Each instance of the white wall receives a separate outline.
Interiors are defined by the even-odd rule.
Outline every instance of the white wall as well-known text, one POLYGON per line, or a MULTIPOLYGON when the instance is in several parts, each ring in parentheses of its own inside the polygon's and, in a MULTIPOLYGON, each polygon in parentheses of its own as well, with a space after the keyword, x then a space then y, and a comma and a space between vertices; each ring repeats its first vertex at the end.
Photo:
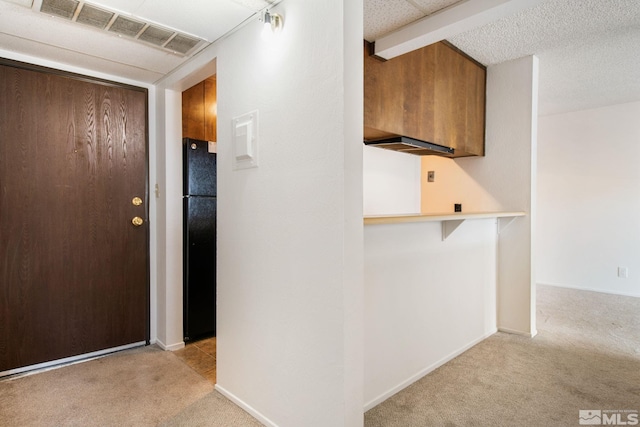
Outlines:
POLYGON ((428 156, 424 158, 422 167, 427 170, 434 170, 436 174, 436 183, 423 183, 423 207, 427 207, 427 212, 452 212, 454 203, 462 203, 463 212, 494 211, 525 211, 528 215, 517 219, 501 233, 498 251, 498 326, 501 330, 528 335, 535 335, 535 243, 536 191, 537 97, 538 63, 536 57, 528 57, 488 67, 487 72, 486 134, 485 158, 461 158, 454 161, 428 156))
MULTIPOLYGON (((423 213, 435 214, 444 213, 454 213, 454 204, 461 203, 463 212, 497 211, 501 209, 502 205, 491 193, 491 189, 484 187, 482 183, 467 172, 464 166, 470 162, 480 162, 487 163, 481 158, 473 158, 463 162, 438 156, 423 156, 422 161, 423 174, 421 184, 423 197, 421 201, 421 209, 423 213), (436 174, 433 182, 427 182, 425 171, 432 171, 436 174)), ((491 144, 487 144, 489 151, 491 144)))
POLYGON ((420 156, 413 155, 372 147, 365 145, 363 155, 363 177, 364 215, 375 215, 413 213, 420 213, 420 156))
POLYGON ((539 121, 538 170, 538 278, 541 283, 640 297, 640 102, 636 102, 576 112, 541 117, 539 121), (619 266, 629 268, 629 278, 619 278, 616 273, 619 266))
MULTIPOLYGON (((297 0, 285 0, 274 9, 284 17, 284 28, 271 45, 260 37, 261 26, 257 19, 195 57, 162 84, 169 92, 177 90, 216 59, 218 90, 218 389, 267 425, 290 426, 357 426, 363 424, 362 239, 362 2, 335 0, 311 3, 297 0), (232 167, 231 134, 233 118, 258 109, 259 168, 235 171, 232 167)), ((180 158, 173 158, 167 143, 167 169, 179 171, 180 158)), ((177 105, 165 105, 166 116, 171 116, 177 105)), ((182 283, 167 282, 167 288, 174 288, 182 283)), ((175 269, 176 260, 167 259, 175 269)))
POLYGON ((380 225, 366 225, 365 230, 365 408, 369 409, 412 383, 496 331, 496 219, 467 220, 443 242, 441 238, 441 222, 380 225))
MULTIPOLYGON (((435 183, 422 182, 424 202, 429 213, 453 212, 453 203, 462 203, 464 212, 509 211, 525 211, 529 215, 517 218, 497 236, 496 220, 474 220, 465 222, 443 242, 440 222, 381 225, 368 225, 365 230, 365 408, 370 408, 399 391, 494 332, 497 326, 504 330, 529 335, 535 335, 534 264, 532 254, 535 207, 535 170, 537 99, 537 58, 530 57, 488 68, 486 157, 451 160, 435 156, 415 157, 424 169, 437 171, 435 183)), ((394 174, 395 185, 403 185, 418 177, 411 161, 380 150, 378 159, 365 156, 365 206, 384 206, 384 202, 396 198, 406 206, 413 206, 412 191, 382 185, 387 174, 394 174)))
MULTIPOLYGON (((361 351, 362 335, 356 327, 352 343, 345 342, 345 328, 353 329, 349 322, 358 322, 358 306, 350 307, 351 296, 362 296, 361 244, 362 226, 362 169, 361 101, 349 121, 345 121, 347 98, 362 99, 360 81, 353 87, 345 86, 345 75, 362 72, 360 38, 344 40, 343 1, 335 0, 313 3, 287 0, 275 9, 284 17, 284 29, 271 46, 260 39, 261 25, 256 21, 223 42, 218 59, 219 199, 218 263, 218 388, 233 399, 254 409, 264 420, 279 426, 353 426, 362 424, 361 382, 353 397, 345 391, 354 389, 352 376, 363 369, 360 361, 352 359, 351 351, 361 351), (233 118, 255 109, 259 110, 259 168, 233 171, 231 165, 230 131, 233 118), (354 39, 358 47, 353 53, 354 39)), ((362 20, 354 13, 355 23, 362 20)))

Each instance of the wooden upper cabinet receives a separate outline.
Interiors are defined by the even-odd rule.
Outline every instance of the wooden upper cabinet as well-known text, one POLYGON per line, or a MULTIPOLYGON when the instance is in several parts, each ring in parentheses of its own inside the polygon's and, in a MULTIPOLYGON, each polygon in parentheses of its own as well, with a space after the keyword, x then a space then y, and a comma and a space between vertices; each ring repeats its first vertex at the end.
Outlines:
POLYGON ((201 140, 205 140, 204 117, 204 82, 202 82, 186 90, 182 94, 182 118, 183 138, 191 138, 201 140))
POLYGON ((217 99, 216 78, 212 77, 204 80, 204 118, 205 122, 204 126, 205 132, 205 140, 210 141, 217 141, 217 99))
POLYGON ((182 94, 182 119, 183 137, 209 141, 217 141, 217 108, 216 77, 211 77, 186 90, 182 94))
POLYGON ((365 42, 364 67, 364 140, 373 140, 398 135, 406 136, 455 149, 454 157, 484 155, 485 78, 486 69, 450 45, 440 42, 386 61, 382 61, 369 54, 371 46, 365 42))

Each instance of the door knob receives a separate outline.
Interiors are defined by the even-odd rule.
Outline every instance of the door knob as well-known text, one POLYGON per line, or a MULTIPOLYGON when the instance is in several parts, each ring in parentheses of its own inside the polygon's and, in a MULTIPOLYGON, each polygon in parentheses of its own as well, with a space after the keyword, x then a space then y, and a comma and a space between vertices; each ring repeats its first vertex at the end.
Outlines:
POLYGON ((138 206, 142 205, 143 202, 141 198, 139 197, 135 197, 132 199, 132 203, 134 206, 138 206))
POLYGON ((141 217, 135 216, 131 221, 133 225, 137 227, 141 226, 144 222, 144 221, 141 217))

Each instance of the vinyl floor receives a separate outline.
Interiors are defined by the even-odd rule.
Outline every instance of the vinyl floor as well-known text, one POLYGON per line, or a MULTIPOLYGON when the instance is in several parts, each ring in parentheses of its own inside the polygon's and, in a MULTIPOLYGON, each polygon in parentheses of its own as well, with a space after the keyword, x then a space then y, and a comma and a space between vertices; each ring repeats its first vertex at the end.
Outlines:
POLYGON ((215 385, 216 381, 216 337, 213 337, 187 343, 184 348, 173 352, 180 360, 199 374, 215 385))

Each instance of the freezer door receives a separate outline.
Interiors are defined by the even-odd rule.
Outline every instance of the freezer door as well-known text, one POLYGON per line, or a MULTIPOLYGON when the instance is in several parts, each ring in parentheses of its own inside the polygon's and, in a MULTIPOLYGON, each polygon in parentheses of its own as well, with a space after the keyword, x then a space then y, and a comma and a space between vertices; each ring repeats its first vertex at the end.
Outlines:
POLYGON ((184 195, 202 196, 217 196, 216 186, 217 184, 217 154, 209 152, 209 142, 185 138, 183 141, 183 187, 184 195))
POLYGON ((216 331, 216 214, 217 202, 215 198, 207 197, 184 197, 185 228, 184 233, 185 244, 184 253, 184 309, 183 313, 185 341, 207 335, 215 335, 216 331))

